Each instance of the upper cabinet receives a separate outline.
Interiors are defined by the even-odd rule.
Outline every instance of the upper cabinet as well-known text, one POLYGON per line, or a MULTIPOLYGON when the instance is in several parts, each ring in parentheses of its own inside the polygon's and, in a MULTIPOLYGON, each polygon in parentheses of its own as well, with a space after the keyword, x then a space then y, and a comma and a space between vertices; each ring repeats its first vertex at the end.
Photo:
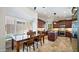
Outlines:
POLYGON ((59 23, 55 21, 53 23, 53 28, 59 28, 59 23))
POLYGON ((71 28, 72 26, 72 20, 68 20, 66 21, 65 22, 65 27, 67 28, 71 28))
POLYGON ((58 22, 54 21, 53 24, 53 28, 60 28, 64 25, 65 28, 71 28, 72 26, 72 20, 64 20, 60 21, 56 21, 58 22))
POLYGON ((38 20, 38 28, 44 28, 45 22, 39 19, 38 20))
POLYGON ((72 10, 72 20, 77 20, 77 7, 73 7, 72 10))

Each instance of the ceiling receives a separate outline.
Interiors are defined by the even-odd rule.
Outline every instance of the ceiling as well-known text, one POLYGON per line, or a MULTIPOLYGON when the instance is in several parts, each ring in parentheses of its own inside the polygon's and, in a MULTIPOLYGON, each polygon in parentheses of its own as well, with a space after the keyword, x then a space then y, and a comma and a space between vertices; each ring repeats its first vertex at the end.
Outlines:
POLYGON ((53 20, 51 21, 56 20, 60 20, 67 19, 68 20, 72 18, 72 11, 71 13, 72 7, 36 7, 35 11, 38 13, 38 17, 45 21, 48 21, 48 19, 53 20), (56 15, 53 14, 56 13, 56 15))

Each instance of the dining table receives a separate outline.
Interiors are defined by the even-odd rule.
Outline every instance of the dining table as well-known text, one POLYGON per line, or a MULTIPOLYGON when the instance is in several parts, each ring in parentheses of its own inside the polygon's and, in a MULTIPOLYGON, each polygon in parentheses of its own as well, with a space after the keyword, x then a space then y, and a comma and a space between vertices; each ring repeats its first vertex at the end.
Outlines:
MULTIPOLYGON (((15 38, 16 44, 16 52, 20 52, 20 48, 23 42, 25 42, 31 38, 29 37, 24 38, 26 39, 20 39, 16 40, 15 38), (21 43, 21 44, 20 45, 20 43, 21 43)), ((41 35, 39 34, 37 35, 35 35, 34 38, 39 37, 41 35)), ((44 44, 44 36, 46 35, 42 34, 43 42, 44 44)))

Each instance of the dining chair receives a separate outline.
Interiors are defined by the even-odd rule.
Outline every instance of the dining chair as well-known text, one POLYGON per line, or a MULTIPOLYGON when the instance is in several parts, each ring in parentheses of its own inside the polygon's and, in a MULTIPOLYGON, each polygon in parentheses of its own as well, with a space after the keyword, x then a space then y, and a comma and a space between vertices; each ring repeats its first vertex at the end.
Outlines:
POLYGON ((42 35, 37 35, 39 36, 36 36, 34 40, 36 43, 37 49, 38 47, 38 43, 40 42, 41 47, 42 45, 42 35))
POLYGON ((33 47, 33 51, 35 51, 34 41, 34 37, 30 37, 27 41, 23 43, 23 52, 26 46, 27 48, 27 53, 28 51, 28 47, 30 51, 31 49, 31 45, 33 47))

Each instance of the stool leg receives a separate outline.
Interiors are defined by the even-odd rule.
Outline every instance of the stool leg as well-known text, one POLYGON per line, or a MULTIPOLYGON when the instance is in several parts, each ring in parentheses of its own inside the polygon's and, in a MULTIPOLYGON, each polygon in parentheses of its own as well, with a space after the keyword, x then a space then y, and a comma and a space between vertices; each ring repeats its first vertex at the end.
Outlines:
POLYGON ((24 53, 24 49, 25 47, 23 43, 23 45, 23 51, 24 53))
POLYGON ((44 36, 43 38, 43 45, 44 43, 44 36))
POLYGON ((37 49, 38 47, 38 41, 37 43, 37 49))
POLYGON ((31 51, 31 46, 29 46, 29 51, 31 51))
POLYGON ((27 47, 27 53, 28 51, 28 45, 27 47))
POLYGON ((42 41, 40 41, 41 47, 42 45, 42 41))
POLYGON ((35 47, 33 42, 33 49, 35 52, 35 47))

